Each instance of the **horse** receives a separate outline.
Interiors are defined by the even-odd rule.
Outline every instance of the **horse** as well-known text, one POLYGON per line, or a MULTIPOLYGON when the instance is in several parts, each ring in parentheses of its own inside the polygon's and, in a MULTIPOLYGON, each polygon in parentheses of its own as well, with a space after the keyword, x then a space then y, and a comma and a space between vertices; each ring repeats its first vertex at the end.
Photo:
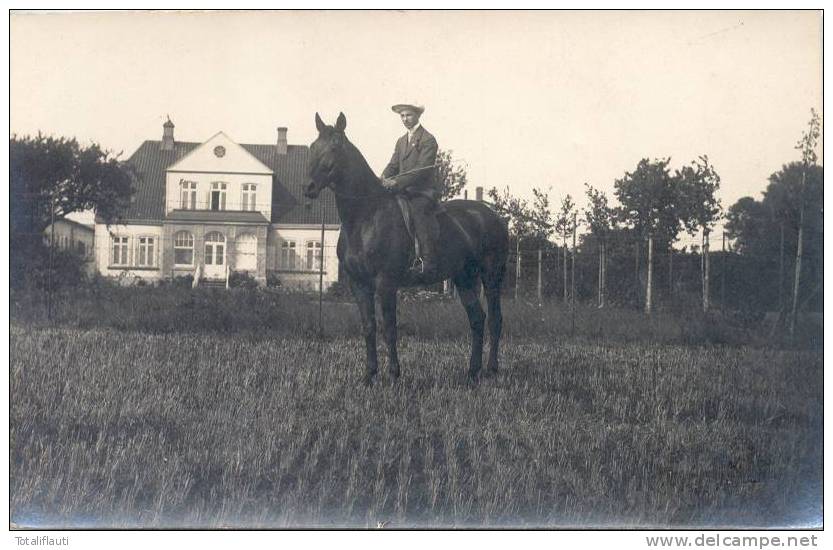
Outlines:
POLYGON ((441 246, 436 247, 436 270, 428 276, 411 271, 414 244, 394 192, 384 187, 359 150, 345 137, 346 116, 340 113, 334 126, 327 126, 316 112, 315 119, 318 136, 309 149, 309 181, 304 192, 307 198, 315 200, 326 187, 334 193, 338 213, 342 224, 337 246, 337 257, 348 277, 351 290, 359 308, 366 347, 366 371, 363 377, 364 384, 373 384, 378 372, 376 333, 375 301, 377 294, 381 304, 384 337, 388 350, 388 374, 394 381, 400 377, 396 325, 397 289, 404 287, 433 284, 448 279, 453 280, 469 321, 471 336, 471 351, 468 373, 470 380, 477 381, 481 370, 486 316, 480 302, 481 283, 487 304, 490 345, 486 376, 497 374, 499 342, 502 330, 501 289, 506 267, 509 237, 506 222, 484 203, 470 200, 454 200, 442 203, 437 213, 441 246))

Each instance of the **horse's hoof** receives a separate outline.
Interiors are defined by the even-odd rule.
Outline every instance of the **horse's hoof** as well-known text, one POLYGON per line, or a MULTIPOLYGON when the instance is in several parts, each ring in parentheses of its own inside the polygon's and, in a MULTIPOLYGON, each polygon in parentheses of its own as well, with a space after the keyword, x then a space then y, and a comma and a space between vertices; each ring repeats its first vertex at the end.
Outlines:
POLYGON ((497 367, 490 367, 483 371, 482 376, 485 378, 491 378, 497 376, 498 372, 498 371, 497 367))
POLYGON ((475 385, 479 382, 480 376, 480 375, 479 371, 469 371, 467 375, 467 382, 471 385, 475 385))
POLYGON ((375 373, 373 374, 367 374, 362 377, 361 382, 365 387, 371 387, 374 383, 376 380, 376 375, 375 373))

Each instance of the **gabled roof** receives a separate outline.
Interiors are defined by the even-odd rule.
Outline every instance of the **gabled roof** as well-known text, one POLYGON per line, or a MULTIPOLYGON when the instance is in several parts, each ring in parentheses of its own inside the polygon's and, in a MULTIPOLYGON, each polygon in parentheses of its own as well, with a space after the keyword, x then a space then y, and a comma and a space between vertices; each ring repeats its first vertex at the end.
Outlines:
POLYGON ((179 171, 190 172, 197 171, 220 172, 233 171, 239 173, 243 172, 253 174, 273 174, 273 170, 264 164, 245 148, 235 142, 222 131, 217 133, 205 142, 194 148, 184 156, 168 167, 168 171, 179 171), (215 154, 216 150, 222 150, 222 155, 215 154))
MULTIPOLYGON (((307 182, 307 164, 309 151, 307 146, 288 145, 286 155, 278 155, 275 144, 240 144, 245 149, 273 172, 272 208, 271 223, 303 224, 320 224, 323 207, 326 224, 340 224, 333 194, 329 191, 322 192, 318 199, 311 201, 303 196, 303 192, 307 182)), ((172 150, 162 150, 160 140, 147 140, 126 161, 134 166, 137 173, 136 192, 130 205, 121 218, 126 221, 158 221, 164 220, 165 170, 202 144, 193 142, 175 142, 172 150)))

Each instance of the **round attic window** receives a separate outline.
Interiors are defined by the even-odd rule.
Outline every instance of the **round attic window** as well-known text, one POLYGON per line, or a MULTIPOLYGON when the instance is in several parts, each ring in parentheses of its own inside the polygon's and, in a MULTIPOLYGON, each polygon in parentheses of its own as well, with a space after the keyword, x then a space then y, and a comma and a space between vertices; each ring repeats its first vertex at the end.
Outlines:
POLYGON ((216 146, 213 151, 216 157, 222 157, 226 154, 226 149, 222 146, 216 146))

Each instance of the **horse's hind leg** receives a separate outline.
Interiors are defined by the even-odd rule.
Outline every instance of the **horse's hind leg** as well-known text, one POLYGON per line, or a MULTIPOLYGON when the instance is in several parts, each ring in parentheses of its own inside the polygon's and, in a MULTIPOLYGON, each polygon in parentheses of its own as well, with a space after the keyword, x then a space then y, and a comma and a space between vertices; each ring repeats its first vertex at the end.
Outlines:
POLYGON ((461 301, 467 313, 470 325, 472 342, 471 347, 470 365, 468 375, 472 379, 476 379, 482 365, 482 356, 485 314, 480 304, 478 293, 479 281, 477 275, 459 277, 454 280, 461 301))
POLYGON ((490 374, 495 374, 498 370, 498 359, 499 341, 501 336, 502 328, 501 294, 499 286, 496 288, 485 285, 485 291, 486 299, 488 306, 488 325, 490 336, 490 347, 486 373, 490 374))
POLYGON ((490 336, 490 347, 486 373, 490 375, 498 372, 498 360, 499 342, 501 337, 502 329, 501 289, 505 272, 505 254, 501 254, 501 249, 495 253, 486 257, 482 269, 483 284, 488 310, 488 325, 490 336))

